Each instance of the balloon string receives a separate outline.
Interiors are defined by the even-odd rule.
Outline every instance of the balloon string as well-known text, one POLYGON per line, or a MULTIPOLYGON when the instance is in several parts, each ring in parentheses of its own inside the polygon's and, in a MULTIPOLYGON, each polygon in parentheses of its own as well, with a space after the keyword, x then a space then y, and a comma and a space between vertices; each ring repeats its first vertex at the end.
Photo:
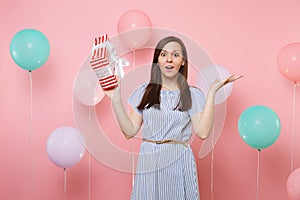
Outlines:
POLYGON ((34 194, 34 186, 35 178, 35 174, 34 165, 35 167, 34 160, 34 150, 33 145, 32 126, 33 117, 32 116, 32 74, 31 70, 27 71, 29 72, 29 103, 30 114, 29 119, 29 129, 30 139, 30 143, 32 147, 32 154, 31 152, 32 160, 31 166, 32 174, 32 190, 34 194))
POLYGON ((213 192, 214 176, 214 125, 212 128, 212 149, 211 164, 211 199, 213 200, 214 198, 213 192))
MULTIPOLYGON (((132 187, 134 187, 135 170, 135 160, 134 155, 135 157, 134 152, 134 142, 132 142, 132 187)), ((133 69, 135 69, 136 62, 135 49, 132 49, 133 53, 133 69)))
POLYGON ((88 199, 90 200, 91 198, 91 157, 89 153, 88 158, 88 199))
POLYGON ((296 91, 297 85, 295 82, 293 89, 293 103, 292 110, 293 108, 292 115, 292 133, 291 150, 291 163, 290 170, 292 173, 294 166, 294 143, 295 127, 295 123, 296 107, 296 91))
POLYGON ((29 124, 30 128, 30 143, 33 144, 33 134, 32 132, 33 128, 32 130, 33 116, 33 99, 32 101, 33 97, 32 98, 33 94, 32 82, 32 72, 33 71, 29 70, 29 78, 30 84, 29 82, 30 88, 30 126, 29 124))
POLYGON ((257 159, 258 163, 257 161, 257 167, 256 182, 256 199, 258 200, 259 198, 258 199, 259 194, 258 196, 259 192, 259 178, 260 164, 260 151, 262 150, 258 149, 257 159))
MULTIPOLYGON (((90 200, 91 198, 91 156, 92 155, 88 154, 88 199, 90 200)), ((88 117, 89 123, 89 131, 88 144, 89 146, 91 141, 91 137, 90 128, 91 124, 90 121, 91 123, 90 115, 91 111, 91 107, 89 107, 89 119, 88 117)))
POLYGON ((67 171, 65 167, 64 170, 64 199, 67 200, 67 176, 66 171, 67 171))
POLYGON ((136 56, 135 53, 135 49, 131 50, 133 51, 133 69, 135 69, 136 62, 135 64, 136 61, 136 57, 135 59, 136 56))
POLYGON ((135 165, 134 150, 134 141, 132 144, 132 188, 134 185, 135 171, 135 165))

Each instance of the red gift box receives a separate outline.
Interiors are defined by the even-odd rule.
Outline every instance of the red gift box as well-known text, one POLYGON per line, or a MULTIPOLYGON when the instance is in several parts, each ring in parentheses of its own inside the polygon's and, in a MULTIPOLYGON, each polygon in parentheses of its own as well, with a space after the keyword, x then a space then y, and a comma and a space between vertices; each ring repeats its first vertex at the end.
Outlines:
POLYGON ((93 70, 97 76, 99 80, 99 82, 101 86, 104 90, 109 90, 115 88, 118 84, 117 80, 112 68, 111 67, 108 58, 108 52, 105 43, 110 40, 109 39, 107 34, 104 34, 94 39, 93 50, 92 55, 90 60, 90 64, 93 70))

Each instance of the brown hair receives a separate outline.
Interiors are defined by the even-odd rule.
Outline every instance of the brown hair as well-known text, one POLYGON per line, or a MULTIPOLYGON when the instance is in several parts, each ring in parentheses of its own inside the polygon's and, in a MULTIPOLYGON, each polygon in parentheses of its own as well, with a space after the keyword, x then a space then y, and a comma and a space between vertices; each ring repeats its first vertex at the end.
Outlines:
POLYGON ((160 40, 155 49, 153 59, 151 70, 151 76, 150 81, 147 86, 141 102, 137 108, 142 111, 145 108, 149 108, 153 106, 159 109, 160 107, 160 95, 161 85, 162 81, 160 68, 158 66, 158 58, 163 48, 167 43, 171 42, 175 42, 179 43, 182 49, 182 54, 184 62, 184 66, 182 64, 179 70, 180 75, 178 77, 178 82, 180 93, 180 97, 178 103, 174 109, 177 109, 181 111, 186 111, 191 108, 191 96, 188 83, 187 84, 188 66, 188 62, 187 51, 185 46, 182 40, 178 38, 173 36, 169 36, 164 38, 160 40))

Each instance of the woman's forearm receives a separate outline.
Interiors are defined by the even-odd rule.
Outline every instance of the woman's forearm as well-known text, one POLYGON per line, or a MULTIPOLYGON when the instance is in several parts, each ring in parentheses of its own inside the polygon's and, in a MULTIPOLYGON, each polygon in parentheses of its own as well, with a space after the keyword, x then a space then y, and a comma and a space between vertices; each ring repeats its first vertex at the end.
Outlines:
POLYGON ((129 139, 135 136, 139 130, 139 126, 134 123, 133 122, 126 111, 122 102, 122 99, 120 98, 116 98, 118 99, 112 99, 112 104, 115 115, 120 128, 124 134, 127 139, 129 139))
POLYGON ((213 125, 214 117, 214 109, 215 93, 213 92, 209 92, 207 98, 205 105, 204 110, 200 118, 199 117, 196 123, 197 124, 195 130, 196 135, 200 138, 203 139, 205 139, 209 137, 213 125))

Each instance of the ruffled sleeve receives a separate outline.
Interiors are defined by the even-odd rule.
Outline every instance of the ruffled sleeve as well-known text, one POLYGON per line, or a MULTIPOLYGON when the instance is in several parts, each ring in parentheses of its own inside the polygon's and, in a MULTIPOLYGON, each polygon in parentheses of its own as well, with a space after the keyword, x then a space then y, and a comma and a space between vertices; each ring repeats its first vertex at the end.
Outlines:
POLYGON ((143 84, 133 91, 133 92, 130 96, 128 100, 128 102, 132 107, 134 110, 140 114, 141 114, 143 113, 139 110, 137 108, 141 101, 145 91, 145 89, 147 85, 145 82, 144 84, 143 84))
POLYGON ((203 92, 199 89, 195 87, 190 87, 191 96, 192 102, 192 106, 188 111, 190 116, 191 116, 199 112, 203 112, 205 104, 206 98, 203 92))

